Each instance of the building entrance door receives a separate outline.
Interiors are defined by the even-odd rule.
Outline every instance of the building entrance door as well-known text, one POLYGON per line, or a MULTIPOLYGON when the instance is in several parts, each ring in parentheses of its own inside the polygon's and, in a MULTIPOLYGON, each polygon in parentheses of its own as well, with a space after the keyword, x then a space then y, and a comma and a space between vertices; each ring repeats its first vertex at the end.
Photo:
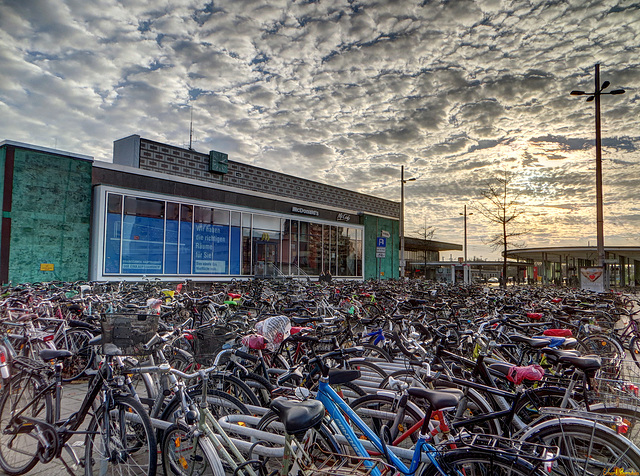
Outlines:
POLYGON ((278 242, 272 241, 255 241, 255 250, 254 254, 255 258, 254 269, 255 267, 254 275, 257 277, 273 277, 279 275, 277 264, 278 255, 277 250, 278 246, 278 242))

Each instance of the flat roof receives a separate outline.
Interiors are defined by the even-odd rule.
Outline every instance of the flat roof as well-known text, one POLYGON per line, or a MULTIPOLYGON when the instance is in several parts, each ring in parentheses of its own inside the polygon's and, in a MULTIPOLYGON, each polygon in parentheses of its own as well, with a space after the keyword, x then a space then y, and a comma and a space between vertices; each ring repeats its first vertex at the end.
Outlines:
MULTIPOLYGON (((537 261, 542 261, 546 258, 547 261, 563 261, 565 257, 596 261, 598 257, 596 246, 577 246, 575 247, 546 247, 519 249, 511 250, 507 251, 507 257, 513 259, 527 259, 537 261)), ((613 254, 631 259, 640 261, 640 247, 636 246, 604 246, 605 253, 613 254)))
POLYGON ((57 155, 69 157, 82 160, 94 162, 94 158, 91 156, 50 148, 35 145, 31 144, 23 143, 11 140, 4 140, 0 142, 0 147, 7 146, 11 146, 19 148, 37 151, 57 155))

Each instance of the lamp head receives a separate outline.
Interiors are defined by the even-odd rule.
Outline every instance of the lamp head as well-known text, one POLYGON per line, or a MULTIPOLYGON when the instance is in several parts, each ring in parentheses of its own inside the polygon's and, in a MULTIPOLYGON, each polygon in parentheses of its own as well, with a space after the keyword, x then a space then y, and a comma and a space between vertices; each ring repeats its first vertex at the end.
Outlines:
POLYGON ((583 91, 573 90, 575 91, 571 91, 570 95, 578 96, 579 95, 583 95, 586 93, 583 91))

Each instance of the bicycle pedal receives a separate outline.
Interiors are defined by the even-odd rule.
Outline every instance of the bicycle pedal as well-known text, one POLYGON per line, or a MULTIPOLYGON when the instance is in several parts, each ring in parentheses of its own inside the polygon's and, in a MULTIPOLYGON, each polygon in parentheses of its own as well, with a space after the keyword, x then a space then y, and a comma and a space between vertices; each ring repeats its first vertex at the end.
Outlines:
POLYGON ((190 459, 195 462, 198 463, 200 463, 204 461, 204 460, 203 456, 199 455, 191 455, 190 459))

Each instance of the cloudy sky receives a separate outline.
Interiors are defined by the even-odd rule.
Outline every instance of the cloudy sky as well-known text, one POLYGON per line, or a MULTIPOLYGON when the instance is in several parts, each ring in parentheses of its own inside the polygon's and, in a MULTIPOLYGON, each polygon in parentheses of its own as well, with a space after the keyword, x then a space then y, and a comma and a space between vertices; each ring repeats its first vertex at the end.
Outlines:
MULTIPOLYGON (((181 146, 188 144, 192 110, 196 151, 222 150, 235 160, 399 201, 401 164, 407 177, 417 177, 405 189, 408 236, 425 225, 437 228, 434 239, 462 243, 462 207, 476 204, 487 181, 505 169, 516 173, 527 224, 526 246, 595 245, 594 104, 568 94, 575 89, 594 92, 594 64, 601 63, 601 79, 611 81, 610 89, 626 88, 626 95, 602 97, 602 122, 606 244, 640 245, 640 115, 637 110, 640 69, 640 5, 634 0, 465 1, 461 0, 265 0, 261 1, 133 0, 0 0, 0 137, 93 156, 110 162, 113 140, 133 134, 181 146)), ((495 230, 477 213, 469 217, 469 256, 498 257, 484 242, 495 230)))

